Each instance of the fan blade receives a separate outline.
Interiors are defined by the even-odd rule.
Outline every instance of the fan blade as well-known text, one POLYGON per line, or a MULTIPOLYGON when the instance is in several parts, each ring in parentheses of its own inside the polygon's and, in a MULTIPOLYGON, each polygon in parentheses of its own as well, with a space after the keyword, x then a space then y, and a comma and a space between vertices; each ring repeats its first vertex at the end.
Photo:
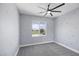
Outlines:
POLYGON ((43 15, 46 16, 48 14, 46 13, 43 15))
POLYGON ((50 4, 49 2, 47 9, 48 11, 50 8, 50 4))
POLYGON ((53 10, 62 6, 66 4, 64 3, 61 4, 57 6, 50 10, 53 10))
POLYGON ((49 8, 50 4, 50 2, 48 5, 49 8))
POLYGON ((60 11, 50 11, 53 12, 62 12, 60 11))
POLYGON ((52 15, 54 14, 50 13, 51 16, 54 16, 52 15))
POLYGON ((39 8, 40 8, 44 10, 47 10, 44 8, 39 6, 39 8))

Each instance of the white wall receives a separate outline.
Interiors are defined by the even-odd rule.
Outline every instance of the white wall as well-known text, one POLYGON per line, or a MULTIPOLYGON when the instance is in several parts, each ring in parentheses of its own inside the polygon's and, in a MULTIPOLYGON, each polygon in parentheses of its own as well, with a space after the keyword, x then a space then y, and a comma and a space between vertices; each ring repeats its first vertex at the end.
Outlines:
POLYGON ((0 4, 0 55, 6 56, 7 55, 11 56, 9 55, 15 55, 16 52, 18 48, 19 44, 19 16, 16 8, 14 4, 7 4, 9 3, 5 4, 7 3, 2 4, 4 3, 0 4))
POLYGON ((55 24, 56 22, 55 27, 55 41, 63 44, 71 48, 79 51, 79 8, 77 9, 76 9, 66 14, 59 17, 58 18, 57 20, 56 18, 55 24))
POLYGON ((33 16, 23 15, 23 14, 19 17, 21 18, 20 21, 20 45, 33 44, 37 43, 46 42, 53 41, 54 37, 54 33, 53 30, 54 32, 53 25, 54 27, 53 23, 54 24, 52 19, 40 17, 33 16), (46 21, 48 23, 47 26, 47 36, 39 37, 32 37, 32 21, 34 20, 38 21, 36 20, 41 21, 46 21))

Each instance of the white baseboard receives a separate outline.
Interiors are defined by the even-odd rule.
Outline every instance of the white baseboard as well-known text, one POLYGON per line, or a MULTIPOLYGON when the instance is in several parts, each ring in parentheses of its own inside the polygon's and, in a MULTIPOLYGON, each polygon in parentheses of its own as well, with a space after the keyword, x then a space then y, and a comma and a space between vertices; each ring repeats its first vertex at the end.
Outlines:
MULTIPOLYGON (((73 51, 74 52, 79 54, 79 51, 70 47, 67 46, 61 43, 54 41, 48 41, 46 42, 42 42, 30 44, 22 45, 20 45, 20 47, 24 47, 29 46, 41 44, 50 43, 54 42, 57 43, 57 44, 62 46, 68 49, 73 51)), ((17 55, 17 54, 18 53, 14 54, 17 55)), ((19 49, 18 48, 18 50, 19 50, 19 49)), ((17 50, 17 52, 18 52, 18 51, 17 50)))
POLYGON ((73 51, 74 52, 79 54, 79 51, 70 47, 67 46, 61 43, 58 42, 54 42, 68 49, 73 51))
POLYGON ((19 51, 19 48, 18 48, 14 56, 18 56, 17 55, 19 51))
POLYGON ((42 42, 30 44, 22 45, 19 46, 21 47, 30 46, 34 45, 43 44, 48 43, 52 43, 54 41, 49 41, 45 42, 42 42))

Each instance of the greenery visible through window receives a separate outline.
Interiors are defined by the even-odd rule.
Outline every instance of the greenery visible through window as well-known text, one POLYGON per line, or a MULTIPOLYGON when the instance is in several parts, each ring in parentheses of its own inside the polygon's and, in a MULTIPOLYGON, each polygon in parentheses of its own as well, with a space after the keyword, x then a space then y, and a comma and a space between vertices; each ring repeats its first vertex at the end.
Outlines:
POLYGON ((32 37, 39 36, 45 36, 46 34, 46 30, 47 24, 44 22, 33 22, 32 25, 32 37))

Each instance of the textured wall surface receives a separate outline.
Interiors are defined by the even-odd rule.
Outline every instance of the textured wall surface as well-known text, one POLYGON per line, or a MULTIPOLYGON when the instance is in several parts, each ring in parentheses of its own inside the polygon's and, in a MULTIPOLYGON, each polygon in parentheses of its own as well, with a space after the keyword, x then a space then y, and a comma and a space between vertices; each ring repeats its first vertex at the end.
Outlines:
POLYGON ((54 35, 54 33, 53 30, 54 32, 53 25, 54 27, 53 23, 54 25, 53 20, 49 19, 50 18, 45 18, 33 16, 21 15, 20 18, 21 18, 20 21, 20 45, 32 44, 37 43, 44 42, 53 41, 54 35), (37 37, 32 37, 32 21, 43 21, 47 22, 47 36, 37 37))
POLYGON ((9 3, 5 4, 7 3, 2 4, 4 3, 0 4, 0 55, 6 56, 5 55, 11 56, 9 55, 15 55, 16 52, 18 48, 19 44, 19 16, 16 8, 14 4, 7 4, 9 3))
POLYGON ((55 41, 56 41, 65 45, 71 48, 75 49, 79 51, 79 8, 77 9, 76 9, 66 14, 59 17, 55 22, 55 41))

